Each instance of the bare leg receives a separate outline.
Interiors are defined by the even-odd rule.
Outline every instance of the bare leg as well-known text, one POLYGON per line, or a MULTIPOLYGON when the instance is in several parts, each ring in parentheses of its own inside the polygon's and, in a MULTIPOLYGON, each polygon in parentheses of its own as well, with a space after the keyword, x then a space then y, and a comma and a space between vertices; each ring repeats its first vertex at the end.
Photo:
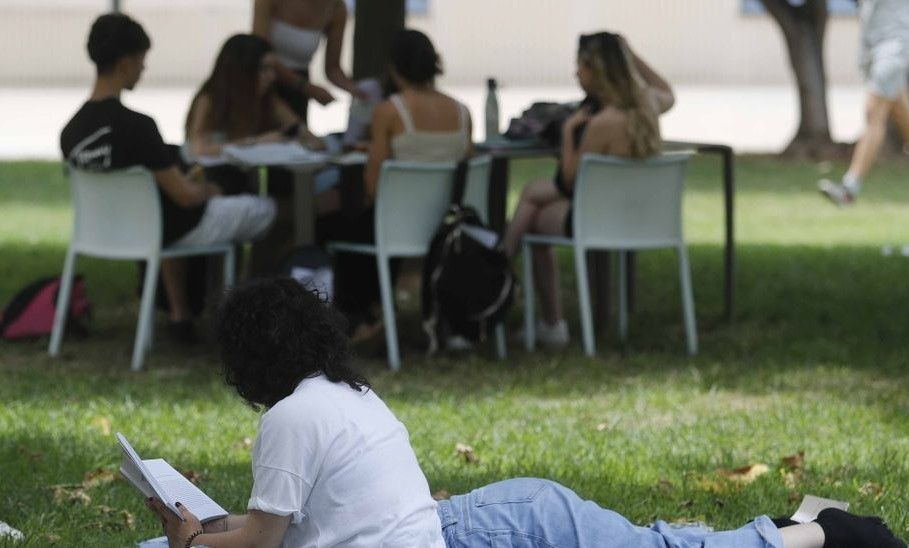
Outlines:
POLYGON ((186 263, 185 259, 162 259, 161 264, 161 276, 164 283, 166 295, 168 300, 170 310, 169 319, 173 322, 177 322, 190 319, 190 314, 187 301, 186 288, 186 263))
POLYGON ((861 181, 872 166, 877 157, 886 132, 886 123, 894 104, 893 100, 869 94, 867 98, 866 109, 866 127, 864 133, 855 147, 847 176, 851 176, 861 181))
POLYGON ((551 180, 540 180, 530 183, 525 187, 516 210, 504 236, 504 249, 507 257, 513 257, 520 247, 522 237, 532 228, 535 218, 541 209, 551 203, 560 199, 564 200, 551 180))
POLYGON ((823 548, 825 537, 823 530, 816 522, 809 522, 781 528, 780 531, 783 541, 784 548, 823 548))
POLYGON ((891 117, 897 126, 904 144, 904 151, 909 150, 909 88, 903 88, 898 97, 893 103, 893 107, 891 113, 891 117))
MULTIPOLYGON (((550 325, 554 325, 563 319, 562 313, 559 275, 554 250, 549 247, 534 247, 534 256, 535 278, 537 282, 537 289, 540 295, 543 318, 550 325)), ((570 205, 568 201, 563 198, 553 202, 541 209, 534 219, 532 229, 535 233, 557 235, 564 234, 564 222, 570 205)))

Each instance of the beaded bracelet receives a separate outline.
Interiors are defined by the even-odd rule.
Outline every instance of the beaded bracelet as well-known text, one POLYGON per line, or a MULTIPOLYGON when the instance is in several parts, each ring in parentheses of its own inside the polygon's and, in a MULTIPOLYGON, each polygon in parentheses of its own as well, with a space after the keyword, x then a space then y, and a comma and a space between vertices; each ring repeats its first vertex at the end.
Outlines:
POLYGON ((205 532, 201 529, 198 530, 190 534, 186 540, 185 544, 185 548, 191 548, 193 544, 193 540, 198 536, 204 533, 205 532))

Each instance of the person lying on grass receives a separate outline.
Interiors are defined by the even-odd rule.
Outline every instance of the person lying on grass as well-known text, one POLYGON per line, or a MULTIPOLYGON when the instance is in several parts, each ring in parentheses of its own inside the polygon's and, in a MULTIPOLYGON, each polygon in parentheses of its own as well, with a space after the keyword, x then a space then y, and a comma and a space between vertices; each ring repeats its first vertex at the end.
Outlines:
POLYGON ((343 318, 317 297, 289 278, 252 282, 230 292, 220 310, 217 331, 226 381, 255 409, 264 409, 252 454, 253 484, 246 515, 233 515, 203 525, 181 504, 183 521, 156 499, 146 501, 162 523, 171 547, 202 545, 218 548, 239 546, 476 548, 481 547, 697 547, 905 547, 878 518, 857 516, 833 509, 823 510, 815 522, 777 527, 769 517, 762 515, 738 530, 713 532, 698 527, 672 528, 660 520, 651 527, 637 527, 620 515, 581 498, 569 488, 545 479, 521 478, 494 483, 444 501, 434 501, 405 429, 363 377, 349 366, 350 356, 343 318))

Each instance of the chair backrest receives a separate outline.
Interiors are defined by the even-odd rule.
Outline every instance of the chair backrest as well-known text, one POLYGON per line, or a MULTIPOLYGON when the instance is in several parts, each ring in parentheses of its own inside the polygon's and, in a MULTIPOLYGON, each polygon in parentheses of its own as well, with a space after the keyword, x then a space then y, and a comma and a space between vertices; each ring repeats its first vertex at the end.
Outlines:
POLYGON ((384 254, 400 256, 420 256, 426 253, 431 239, 439 226, 450 203, 456 164, 452 162, 438 163, 417 163, 388 160, 383 163, 379 181, 376 204, 375 231, 377 248, 384 254))
POLYGON ((475 209, 478 213, 483 223, 488 224, 489 220, 489 186, 491 170, 491 156, 480 156, 469 160, 468 165, 464 195, 463 194, 462 203, 475 209))
POLYGON ((676 246, 683 242, 682 225, 682 193, 689 152, 672 152, 642 160, 590 154, 585 154, 580 162, 573 202, 573 237, 578 245, 614 249, 638 249, 676 246))
POLYGON ((92 172, 69 168, 69 175, 74 213, 74 225, 71 244, 77 252, 111 258, 140 258, 159 251, 161 246, 162 228, 160 201, 153 175, 143 168, 134 167, 129 169, 106 172, 92 172))

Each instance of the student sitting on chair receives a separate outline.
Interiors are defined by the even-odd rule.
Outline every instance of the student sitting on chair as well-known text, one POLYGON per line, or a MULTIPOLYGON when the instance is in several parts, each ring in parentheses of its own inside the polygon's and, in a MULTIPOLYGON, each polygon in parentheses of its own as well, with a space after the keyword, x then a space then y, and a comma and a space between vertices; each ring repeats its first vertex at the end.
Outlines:
MULTIPOLYGON (((177 148, 165 144, 153 119, 125 107, 120 101, 121 91, 134 89, 144 69, 144 58, 152 43, 141 26, 127 15, 117 13, 100 16, 92 25, 87 44, 88 53, 98 72, 89 99, 65 126, 60 137, 61 150, 68 164, 75 168, 93 171, 106 171, 141 166, 152 172, 159 189, 163 226, 162 245, 208 245, 216 243, 254 239, 264 234, 271 225, 275 215, 275 207, 271 200, 250 196, 223 197, 219 188, 212 183, 191 181, 178 169, 179 153, 177 148)), ((171 331, 178 341, 192 342, 195 338, 186 292, 185 259, 164 259, 161 264, 161 273, 168 299, 171 331)))
MULTIPOLYGON (((224 145, 251 145, 295 140, 311 150, 326 150, 326 142, 313 134, 295 113, 276 92, 275 85, 277 60, 271 46, 266 40, 252 34, 237 34, 230 37, 221 48, 212 71, 193 99, 186 120, 187 155, 192 158, 221 155, 224 145)), ((279 203, 279 224, 266 241, 256 245, 255 261, 259 270, 271 270, 282 254, 289 250, 292 175, 285 169, 275 168, 268 171, 268 191, 279 203)), ((224 165, 206 168, 206 176, 222 187, 226 194, 257 192, 250 184, 248 173, 234 166, 224 165)), ((339 209, 340 199, 336 186, 339 179, 337 169, 326 169, 315 175, 316 209, 319 215, 339 209)))
MULTIPOLYGON (((531 182, 526 186, 504 237, 505 253, 512 258, 520 248, 523 235, 528 232, 557 235, 570 235, 572 226, 571 201, 578 165, 584 153, 593 153, 640 158, 658 154, 662 145, 657 115, 668 110, 674 104, 674 96, 668 83, 632 52, 624 38, 617 34, 602 32, 580 37, 576 73, 581 88, 588 96, 577 111, 565 121, 562 130, 560 162, 554 180, 542 180, 531 182)), ((547 347, 562 347, 569 341, 568 328, 562 314, 558 272, 554 251, 550 246, 533 246, 534 279, 542 301, 542 317, 536 329, 538 339, 547 347)))
MULTIPOLYGON (((389 72, 392 82, 399 91, 375 108, 371 125, 371 138, 364 178, 367 201, 372 204, 376 198, 382 164, 389 159, 413 162, 456 162, 467 158, 473 154, 471 117, 464 104, 435 88, 435 78, 442 73, 441 60, 429 38, 422 32, 406 29, 398 32, 392 44, 389 72)), ((380 300, 375 258, 369 256, 338 253, 335 274, 337 305, 350 319, 354 341, 366 338, 378 332, 382 325, 372 314, 369 308, 380 300)), ((345 219, 338 223, 332 239, 369 243, 374 241, 374 209, 368 208, 366 212, 354 219, 345 219)), ((392 261, 394 271, 396 261, 392 261)))
POLYGON ((200 546, 223 548, 246 546, 307 548, 343 546, 349 548, 495 548, 514 547, 605 548, 617 547, 727 548, 906 548, 879 518, 856 516, 833 508, 822 511, 815 522, 801 524, 760 516, 736 530, 712 532, 700 527, 673 528, 661 520, 651 527, 635 526, 619 514, 582 499, 570 489, 555 482, 536 478, 521 478, 494 483, 438 503, 431 498, 429 486, 410 443, 406 427, 392 413, 363 376, 351 369, 348 343, 338 314, 292 279, 263 280, 230 292, 218 318, 217 332, 226 380, 253 407, 264 410, 252 452, 252 488, 246 514, 229 516, 202 525, 178 500, 184 522, 155 498, 146 502, 161 522, 171 547, 200 546))

